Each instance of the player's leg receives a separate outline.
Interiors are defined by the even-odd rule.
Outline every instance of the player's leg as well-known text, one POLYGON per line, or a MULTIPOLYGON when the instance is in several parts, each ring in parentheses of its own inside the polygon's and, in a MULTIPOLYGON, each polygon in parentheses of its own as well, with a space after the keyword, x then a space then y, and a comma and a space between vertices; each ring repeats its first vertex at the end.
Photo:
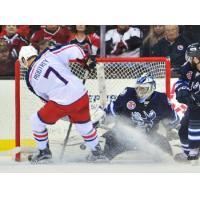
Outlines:
POLYGON ((93 126, 90 118, 89 105, 89 99, 88 95, 86 95, 73 104, 71 108, 73 111, 69 116, 71 121, 76 124, 75 125, 77 130, 84 140, 86 145, 91 149, 92 154, 88 158, 89 161, 94 161, 100 159, 105 159, 104 153, 103 152, 99 143, 99 140, 96 129, 93 126))
POLYGON ((32 115, 31 120, 31 124, 32 128, 33 136, 36 141, 38 147, 39 153, 35 155, 31 155, 30 154, 29 159, 32 163, 36 163, 42 160, 50 159, 52 156, 51 152, 49 148, 48 133, 47 127, 45 127, 49 124, 53 124, 59 119, 64 116, 62 109, 61 110, 60 105, 56 104, 55 102, 49 101, 39 110, 37 114, 32 115))
POLYGON ((32 163, 36 163, 42 160, 51 159, 52 157, 51 150, 50 152, 48 141, 48 131, 45 123, 41 121, 37 113, 35 114, 33 114, 31 118, 31 124, 32 128, 33 136, 37 144, 38 150, 39 150, 38 154, 34 155, 30 155, 28 158, 32 163))
POLYGON ((172 149, 170 144, 167 138, 164 136, 156 132, 155 132, 151 134, 150 133, 149 137, 146 138, 153 144, 158 147, 164 152, 170 155, 173 155, 172 149))
POLYGON ((181 123, 181 126, 178 132, 179 137, 182 150, 182 153, 179 153, 175 155, 174 160, 179 161, 186 161, 190 150, 189 147, 188 133, 189 117, 189 111, 186 111, 186 112, 180 123, 181 123))
POLYGON ((113 158, 121 153, 122 153, 129 149, 128 148, 126 144, 122 141, 118 139, 114 131, 110 130, 103 134, 103 136, 105 139, 104 153, 110 160, 113 159, 113 158))
POLYGON ((200 117, 199 112, 200 114, 200 109, 194 109, 196 110, 191 110, 189 114, 189 118, 188 135, 189 144, 190 152, 189 150, 188 160, 195 160, 199 159, 199 155, 200 141, 200 117))

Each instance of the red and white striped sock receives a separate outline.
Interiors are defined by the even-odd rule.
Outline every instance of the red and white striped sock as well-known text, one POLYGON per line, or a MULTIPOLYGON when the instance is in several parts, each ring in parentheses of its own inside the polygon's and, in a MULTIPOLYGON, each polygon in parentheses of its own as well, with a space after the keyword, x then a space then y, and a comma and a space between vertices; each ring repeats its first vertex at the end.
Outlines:
POLYGON ((48 139, 48 132, 46 128, 45 130, 40 132, 36 131, 33 131, 33 134, 34 138, 36 141, 39 149, 42 150, 46 148, 47 147, 48 139))
POLYGON ((87 145, 92 149, 90 150, 95 150, 96 145, 99 143, 99 139, 98 138, 96 129, 92 129, 92 131, 91 131, 87 134, 86 135, 82 135, 83 138, 86 143, 86 145, 87 145))

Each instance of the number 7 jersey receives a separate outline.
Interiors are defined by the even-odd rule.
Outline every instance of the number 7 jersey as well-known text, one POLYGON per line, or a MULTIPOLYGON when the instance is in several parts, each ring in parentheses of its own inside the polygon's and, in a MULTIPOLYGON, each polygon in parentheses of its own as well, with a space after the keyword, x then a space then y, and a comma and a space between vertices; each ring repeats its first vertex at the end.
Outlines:
POLYGON ((28 70, 26 76, 26 82, 29 89, 35 94, 45 101, 49 101, 50 100, 55 102, 61 105, 67 105, 71 104, 81 98, 87 91, 84 86, 81 80, 73 74, 70 70, 69 64, 69 60, 73 60, 78 58, 83 59, 85 58, 85 54, 79 46, 75 45, 61 45, 51 49, 47 49, 38 56, 31 65, 28 70))

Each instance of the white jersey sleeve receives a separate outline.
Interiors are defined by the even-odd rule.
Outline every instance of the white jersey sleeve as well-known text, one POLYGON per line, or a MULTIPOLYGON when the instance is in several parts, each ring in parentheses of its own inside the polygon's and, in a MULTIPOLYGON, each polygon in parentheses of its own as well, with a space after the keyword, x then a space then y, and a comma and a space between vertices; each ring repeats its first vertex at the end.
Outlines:
POLYGON ((74 44, 70 45, 65 45, 61 46, 58 48, 52 49, 51 52, 58 57, 59 60, 65 65, 67 64, 68 65, 69 60, 76 60, 77 58, 80 59, 84 59, 86 56, 84 52, 78 45, 74 44))

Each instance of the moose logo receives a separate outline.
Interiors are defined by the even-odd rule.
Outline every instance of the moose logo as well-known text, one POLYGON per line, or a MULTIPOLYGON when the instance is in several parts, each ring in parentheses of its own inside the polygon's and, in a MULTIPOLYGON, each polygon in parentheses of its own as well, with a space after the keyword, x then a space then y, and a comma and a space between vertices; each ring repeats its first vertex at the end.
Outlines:
POLYGON ((147 124, 151 126, 152 128, 153 124, 153 120, 156 118, 156 114, 154 110, 152 110, 148 113, 145 111, 143 111, 144 116, 140 115, 142 114, 138 112, 132 112, 132 114, 131 118, 134 123, 139 126, 143 126, 147 124))

